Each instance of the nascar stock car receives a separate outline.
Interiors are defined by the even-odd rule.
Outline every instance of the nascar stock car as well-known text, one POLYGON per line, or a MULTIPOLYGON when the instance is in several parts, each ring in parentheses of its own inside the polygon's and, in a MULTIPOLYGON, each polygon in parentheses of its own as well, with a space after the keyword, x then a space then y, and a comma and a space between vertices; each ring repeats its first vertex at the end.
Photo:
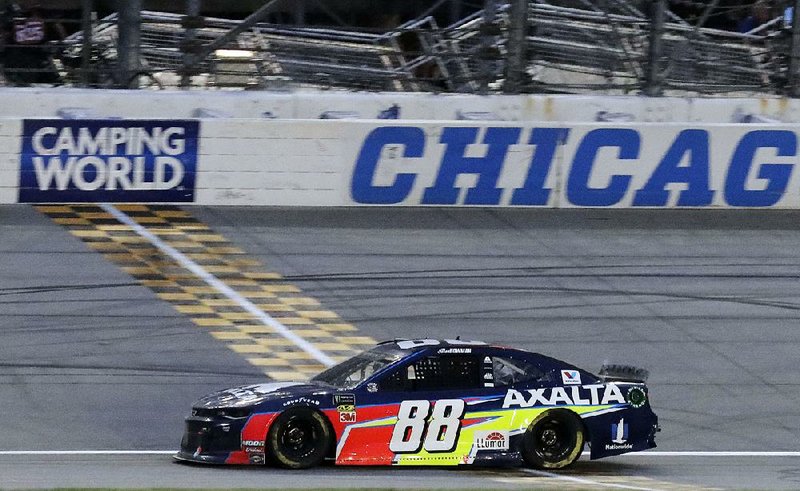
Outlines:
POLYGON ((227 389, 204 397, 193 405, 176 460, 223 464, 275 464, 289 468, 308 468, 330 460, 340 465, 526 465, 547 469, 565 468, 577 460, 588 442, 592 459, 655 447, 655 433, 659 430, 657 418, 650 408, 645 370, 624 366, 605 367, 598 376, 553 358, 531 352, 472 341, 420 339, 387 341, 325 370, 307 382, 259 384, 227 389))

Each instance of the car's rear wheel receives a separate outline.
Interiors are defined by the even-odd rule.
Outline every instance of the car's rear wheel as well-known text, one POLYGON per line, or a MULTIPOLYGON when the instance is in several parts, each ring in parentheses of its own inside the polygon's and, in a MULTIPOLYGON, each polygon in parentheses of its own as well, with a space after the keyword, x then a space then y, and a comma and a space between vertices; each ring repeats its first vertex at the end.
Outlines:
POLYGON ((567 467, 574 463, 580 456, 585 442, 585 437, 583 425, 579 417, 573 412, 562 409, 558 409, 544 412, 532 422, 524 435, 522 449, 522 454, 526 463, 532 467, 544 469, 559 469, 567 467))
POLYGON ((327 419, 320 412, 308 407, 294 407, 282 412, 272 424, 267 438, 268 454, 275 463, 283 467, 294 469, 302 469, 316 466, 323 462, 332 444, 333 438, 333 432, 327 419))

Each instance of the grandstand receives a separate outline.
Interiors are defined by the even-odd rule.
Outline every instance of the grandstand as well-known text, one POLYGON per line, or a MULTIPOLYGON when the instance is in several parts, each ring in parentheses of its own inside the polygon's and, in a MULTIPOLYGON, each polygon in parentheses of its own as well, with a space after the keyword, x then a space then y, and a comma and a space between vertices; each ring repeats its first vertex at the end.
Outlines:
MULTIPOLYGON (((469 93, 508 92, 507 78, 511 75, 520 80, 516 91, 546 93, 578 93, 635 94, 647 92, 648 72, 654 65, 663 94, 778 94, 786 90, 791 35, 778 19, 752 33, 739 33, 693 25, 671 12, 666 12, 666 22, 659 26, 661 42, 655 60, 651 59, 650 40, 654 25, 649 15, 640 10, 638 2, 623 0, 526 0, 527 22, 523 46, 512 47, 514 24, 509 13, 511 1, 491 1, 492 8, 477 11, 452 24, 441 26, 428 14, 379 32, 347 27, 327 27, 255 23, 230 35, 243 21, 205 16, 199 26, 186 27, 185 16, 173 12, 141 11, 139 64, 132 82, 137 86, 168 88, 184 87, 226 89, 266 89, 311 88, 407 92, 424 91, 469 93), (187 38, 191 37, 195 47, 225 41, 204 57, 193 57, 187 38), (521 49, 525 59, 515 74, 507 60, 512 48, 521 49)), ((80 74, 90 71, 93 75, 87 85, 102 87, 127 85, 132 81, 119 79, 116 70, 119 17, 115 13, 93 22, 91 29, 77 32, 63 41, 55 62, 64 85, 87 84, 80 74), (81 57, 88 42, 92 56, 81 57)))

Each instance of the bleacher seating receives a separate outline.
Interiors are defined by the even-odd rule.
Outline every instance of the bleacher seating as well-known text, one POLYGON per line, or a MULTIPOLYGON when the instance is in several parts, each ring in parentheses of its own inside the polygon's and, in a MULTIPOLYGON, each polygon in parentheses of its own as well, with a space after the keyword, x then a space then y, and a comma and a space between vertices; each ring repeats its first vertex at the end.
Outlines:
MULTIPOLYGON (((480 11, 441 29, 429 15, 381 33, 341 29, 258 24, 193 66, 196 83, 223 88, 265 88, 290 85, 361 90, 400 91, 440 90, 454 92, 472 92, 502 89, 509 29, 508 4, 500 2, 492 17, 480 11)), ((580 7, 566 7, 557 0, 530 0, 528 12, 527 63, 525 71, 525 91, 634 93, 642 88, 648 65, 649 19, 635 5, 624 0, 581 0, 580 7)), ((777 56, 770 52, 772 40, 769 33, 741 34, 694 27, 669 12, 663 38, 662 79, 667 91, 704 92, 774 91, 777 56)), ((141 50, 144 68, 167 80, 179 81, 185 62, 183 50, 185 34, 179 14, 147 11, 142 13, 141 50)), ((211 43, 238 25, 236 19, 206 18, 203 26, 194 32, 201 45, 211 43)), ((93 42, 114 53, 116 15, 98 21, 93 42)), ((80 32, 67 41, 76 47, 82 43, 80 32)))

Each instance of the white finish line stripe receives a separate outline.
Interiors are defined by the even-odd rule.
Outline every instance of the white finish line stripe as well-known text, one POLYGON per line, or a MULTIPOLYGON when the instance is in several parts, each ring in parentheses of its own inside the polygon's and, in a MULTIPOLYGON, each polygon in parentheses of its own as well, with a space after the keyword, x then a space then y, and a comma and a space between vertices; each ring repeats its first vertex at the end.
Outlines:
POLYGON ((306 340, 293 332, 274 318, 264 312, 249 300, 243 296, 181 252, 172 247, 120 210, 107 202, 99 205, 103 210, 110 214, 120 222, 128 226, 140 236, 148 240, 151 244, 209 285, 234 302, 265 325, 272 328, 279 334, 310 355, 325 366, 331 366, 336 363, 333 359, 306 340))
POLYGON ((583 485, 621 489, 641 491, 657 491, 653 488, 650 488, 634 486, 616 483, 609 483, 571 476, 531 469, 520 469, 524 472, 533 475, 564 481, 575 483, 583 485))

